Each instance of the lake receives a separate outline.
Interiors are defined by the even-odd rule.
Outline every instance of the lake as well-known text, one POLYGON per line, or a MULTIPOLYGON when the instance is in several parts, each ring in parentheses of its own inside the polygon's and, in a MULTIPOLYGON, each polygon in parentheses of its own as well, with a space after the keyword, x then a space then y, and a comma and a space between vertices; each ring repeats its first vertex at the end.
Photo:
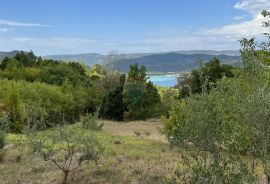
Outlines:
POLYGON ((149 80, 153 82, 155 84, 159 86, 166 87, 172 87, 176 85, 177 83, 177 79, 176 74, 169 74, 165 75, 149 75, 149 80))

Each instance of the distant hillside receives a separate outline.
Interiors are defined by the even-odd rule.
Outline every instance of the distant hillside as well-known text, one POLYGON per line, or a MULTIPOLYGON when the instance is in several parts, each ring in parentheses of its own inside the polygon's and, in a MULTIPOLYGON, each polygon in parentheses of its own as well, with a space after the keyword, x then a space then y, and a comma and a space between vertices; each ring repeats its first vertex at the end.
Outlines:
POLYGON ((191 50, 187 51, 176 51, 176 53, 183 54, 199 54, 214 55, 220 55, 235 56, 240 56, 240 51, 236 50, 224 50, 220 51, 210 50, 191 50))
POLYGON ((0 61, 4 59, 6 57, 13 57, 20 51, 15 50, 14 51, 8 52, 1 52, 0 50, 0 61))
POLYGON ((181 54, 174 52, 170 53, 162 54, 154 54, 137 58, 131 59, 125 59, 109 64, 111 68, 116 69, 122 72, 127 72, 129 68, 130 65, 136 63, 140 65, 144 65, 150 73, 151 72, 175 72, 188 71, 198 66, 198 59, 200 59, 206 62, 215 57, 222 61, 224 63, 234 64, 240 61, 240 56, 217 55, 197 54, 181 54))
POLYGON ((104 57, 105 56, 100 54, 94 53, 84 53, 86 54, 82 54, 66 55, 52 55, 44 56, 44 58, 57 60, 74 61, 81 62, 90 66, 94 65, 95 64, 100 63, 104 57))
MULTIPOLYGON (((118 58, 122 58, 109 64, 111 68, 116 69, 122 72, 127 72, 130 65, 135 63, 146 66, 148 72, 175 72, 188 71, 198 66, 197 63, 198 59, 201 59, 206 62, 215 57, 219 59, 224 63, 236 64, 240 60, 240 56, 239 51, 231 50, 220 51, 206 50, 191 50, 189 51, 178 51, 167 53, 169 52, 151 53, 141 53, 123 54, 118 58)), ((86 54, 64 55, 52 55, 44 56, 43 58, 53 59, 55 60, 74 61, 81 62, 91 66, 95 64, 101 64, 106 57, 106 55, 95 53, 84 53, 86 54)), ((19 51, 12 51, 10 52, 0 52, 0 60, 6 57, 12 57, 16 55, 19 51)))

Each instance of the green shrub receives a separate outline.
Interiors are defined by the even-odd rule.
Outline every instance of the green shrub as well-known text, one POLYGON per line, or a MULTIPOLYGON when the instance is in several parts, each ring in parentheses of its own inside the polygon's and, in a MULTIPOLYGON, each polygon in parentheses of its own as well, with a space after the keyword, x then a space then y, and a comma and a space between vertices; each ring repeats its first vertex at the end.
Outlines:
POLYGON ((0 115, 0 150, 4 148, 5 144, 5 138, 8 131, 9 131, 10 123, 9 117, 7 113, 5 112, 1 112, 0 115))
POLYGON ((94 114, 88 114, 81 118, 80 122, 82 127, 82 128, 94 131, 98 131, 102 130, 102 128, 104 124, 98 117, 98 114, 96 113, 94 114))

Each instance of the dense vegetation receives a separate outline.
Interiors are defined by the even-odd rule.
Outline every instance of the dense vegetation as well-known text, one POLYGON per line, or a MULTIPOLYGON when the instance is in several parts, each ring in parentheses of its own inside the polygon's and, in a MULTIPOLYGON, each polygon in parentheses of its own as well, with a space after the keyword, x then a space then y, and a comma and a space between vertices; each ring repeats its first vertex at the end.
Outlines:
POLYGON ((8 112, 10 116, 12 131, 20 132, 25 125, 52 126, 66 122, 72 123, 78 121, 80 116, 98 111, 100 116, 107 119, 120 120, 128 120, 145 119, 159 116, 162 113, 158 110, 154 113, 152 109, 161 105, 160 97, 158 91, 152 83, 147 81, 146 72, 145 68, 139 68, 138 65, 132 65, 127 77, 104 67, 97 65, 90 68, 75 62, 65 62, 43 59, 34 55, 33 52, 19 52, 12 58, 4 58, 0 64, 0 96, 1 110, 8 112))
POLYGON ((183 74, 182 76, 178 77, 178 85, 175 87, 180 88, 180 97, 186 97, 192 94, 202 93, 203 88, 207 89, 205 90, 209 90, 214 87, 215 87, 216 82, 221 79, 227 77, 234 77, 234 75, 233 70, 237 70, 234 67, 226 64, 221 64, 221 62, 217 59, 215 58, 211 60, 208 63, 204 64, 200 62, 201 67, 192 70, 191 73, 187 74, 183 74))
MULTIPOLYGON (((243 62, 243 66, 234 74, 227 70, 220 70, 224 67, 219 66, 215 60, 197 69, 192 72, 191 83, 198 82, 200 88, 190 88, 199 90, 193 90, 189 97, 184 98, 175 105, 170 113, 170 117, 164 120, 165 124, 165 133, 168 137, 171 144, 186 150, 198 150, 190 157, 186 158, 186 164, 190 166, 185 170, 180 170, 181 174, 177 179, 186 183, 256 183, 257 174, 256 169, 258 164, 262 164, 263 170, 266 177, 266 183, 270 183, 269 157, 270 159, 269 144, 269 126, 270 100, 269 96, 270 92, 270 71, 268 66, 269 54, 269 43, 265 42, 259 45, 255 44, 255 38, 251 39, 242 39, 240 42, 242 47, 241 51, 243 62), (227 77, 221 77, 221 75, 213 75, 212 72, 204 73, 205 69, 209 68, 209 71, 214 71, 213 66, 223 72, 227 77), (248 155, 253 159, 247 160, 243 159, 240 155, 248 155), (224 149, 231 153, 229 157, 224 154, 224 149), (202 70, 202 75, 194 74, 202 70), (217 82, 213 85, 209 85, 211 82, 217 82), (218 82, 215 81, 221 78, 218 82)), ((264 10, 263 16, 270 18, 270 14, 264 10)), ((263 24, 267 29, 269 26, 269 19, 263 24)), ((265 35, 269 38, 269 34, 265 35)))

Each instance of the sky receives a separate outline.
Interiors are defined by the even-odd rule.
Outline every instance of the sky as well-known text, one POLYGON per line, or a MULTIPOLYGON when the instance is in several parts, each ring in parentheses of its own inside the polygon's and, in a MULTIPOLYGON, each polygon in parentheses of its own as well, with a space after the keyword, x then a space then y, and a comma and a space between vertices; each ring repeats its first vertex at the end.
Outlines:
POLYGON ((0 0, 0 51, 23 50, 27 51, 32 50, 38 55, 89 53, 98 53, 105 54, 111 51, 117 51, 121 53, 131 53, 162 52, 184 50, 232 50, 239 49, 239 44, 238 40, 243 37, 259 37, 263 31, 261 27, 261 23, 263 19, 260 13, 263 9, 270 10, 270 0, 0 0))

